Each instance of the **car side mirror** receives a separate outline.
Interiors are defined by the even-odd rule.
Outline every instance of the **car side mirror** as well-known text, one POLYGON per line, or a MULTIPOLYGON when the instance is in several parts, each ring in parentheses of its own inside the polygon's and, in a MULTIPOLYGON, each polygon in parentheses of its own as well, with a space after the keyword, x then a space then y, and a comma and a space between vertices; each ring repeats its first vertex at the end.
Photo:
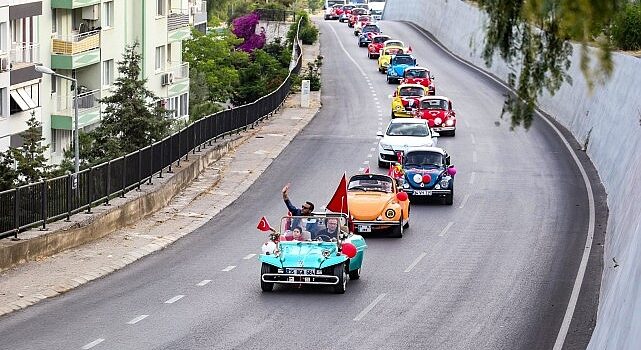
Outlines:
POLYGON ((383 137, 384 136, 382 132, 378 131, 380 132, 377 132, 376 136, 381 137, 383 137))
POLYGON ((447 155, 445 159, 445 162, 448 167, 451 167, 450 162, 451 162, 451 158, 450 155, 447 155))
POLYGON ((393 95, 391 96, 396 97, 397 95, 397 91, 394 91, 393 95))

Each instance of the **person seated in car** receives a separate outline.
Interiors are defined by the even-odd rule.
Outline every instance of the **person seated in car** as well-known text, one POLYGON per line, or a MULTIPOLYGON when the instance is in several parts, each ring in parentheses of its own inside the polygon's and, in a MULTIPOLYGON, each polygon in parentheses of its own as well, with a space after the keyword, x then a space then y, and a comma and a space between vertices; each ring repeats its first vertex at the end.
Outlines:
POLYGON ((339 231, 338 229, 339 225, 339 218, 326 218, 326 228, 319 231, 315 233, 312 233, 312 240, 318 240, 319 238, 324 241, 331 241, 331 239, 337 239, 339 231))

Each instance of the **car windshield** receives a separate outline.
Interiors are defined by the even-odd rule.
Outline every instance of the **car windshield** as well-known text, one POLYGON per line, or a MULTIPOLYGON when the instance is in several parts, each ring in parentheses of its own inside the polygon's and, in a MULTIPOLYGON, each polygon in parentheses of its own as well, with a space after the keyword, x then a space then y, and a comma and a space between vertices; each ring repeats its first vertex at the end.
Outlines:
POLYGON ((385 50, 385 54, 390 55, 402 54, 403 53, 402 49, 398 48, 390 48, 385 50))
POLYGON ((342 217, 313 216, 290 216, 282 218, 280 227, 281 241, 336 241, 338 238, 339 229, 346 231, 347 221, 342 217))
POLYGON ((406 153, 404 160, 404 164, 406 167, 410 167, 431 166, 442 167, 444 163, 443 155, 441 153, 429 151, 414 151, 406 153))
POLYGON ((400 41, 391 41, 391 40, 389 41, 384 45, 389 46, 395 46, 404 47, 404 44, 400 41))
POLYGON ((376 26, 372 25, 368 25, 364 27, 362 31, 364 33, 375 32, 379 32, 379 28, 376 26))
POLYGON ((361 15, 366 13, 367 11, 367 10, 360 8, 356 8, 352 10, 352 14, 357 15, 361 15))
POLYGON ((369 16, 365 15, 361 15, 358 17, 358 21, 367 21, 371 18, 369 16))
POLYGON ((393 61, 394 66, 395 65, 399 65, 403 64, 405 65, 409 65, 413 64, 414 61, 413 58, 412 58, 408 56, 402 56, 398 57, 395 57, 393 61))
POLYGON ((429 136, 429 132, 426 123, 391 123, 388 128, 386 135, 391 136, 404 136, 425 137, 429 136))
POLYGON ((421 102, 421 107, 422 109, 435 110, 444 110, 448 108, 448 104, 446 100, 438 99, 426 99, 421 102))
POLYGON ((427 78, 428 76, 428 72, 427 70, 417 69, 410 69, 405 72, 405 77, 412 78, 427 78))
POLYGON ((371 10, 370 13, 372 15, 382 15, 382 12, 384 11, 380 10, 371 10))
POLYGON ((354 8, 354 6, 352 5, 345 5, 344 7, 343 5, 343 10, 350 10, 354 8))
POLYGON ((369 192, 367 191, 390 193, 393 191, 393 186, 390 178, 379 176, 370 178, 364 177, 353 177, 350 181, 348 185, 348 191, 360 191, 369 192))
POLYGON ((374 37, 373 40, 374 43, 381 43, 385 42, 388 38, 386 37, 374 37))
POLYGON ((420 87, 403 87, 399 89, 399 95, 402 96, 423 96, 424 94, 424 88, 420 87))

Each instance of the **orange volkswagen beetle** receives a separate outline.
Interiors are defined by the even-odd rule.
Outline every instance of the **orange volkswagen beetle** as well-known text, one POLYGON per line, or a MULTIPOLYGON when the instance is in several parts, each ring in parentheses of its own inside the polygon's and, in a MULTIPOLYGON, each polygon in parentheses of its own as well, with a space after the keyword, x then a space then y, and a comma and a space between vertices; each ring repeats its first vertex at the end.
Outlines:
POLYGON ((371 174, 359 174, 351 177, 347 187, 347 198, 350 215, 354 224, 354 231, 361 234, 390 229, 394 237, 402 237, 404 230, 409 227, 410 203, 407 194, 397 187, 395 179, 387 175, 371 174))

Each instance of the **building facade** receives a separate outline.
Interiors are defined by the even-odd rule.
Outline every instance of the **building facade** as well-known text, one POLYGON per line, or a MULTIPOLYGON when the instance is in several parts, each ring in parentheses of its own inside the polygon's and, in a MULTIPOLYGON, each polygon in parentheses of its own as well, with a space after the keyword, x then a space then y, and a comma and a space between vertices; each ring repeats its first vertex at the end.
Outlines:
MULTIPOLYGON (((14 11, 14 16, 28 16, 25 27, 17 27, 19 34, 27 36, 13 41, 7 41, 8 47, 16 47, 21 61, 27 61, 26 51, 32 50, 37 58, 23 64, 31 63, 30 72, 36 73, 32 65, 40 63, 51 68, 57 73, 77 80, 79 128, 85 132, 98 126, 104 109, 98 101, 114 92, 114 82, 118 76, 117 67, 127 46, 137 42, 142 56, 142 78, 147 79, 147 86, 171 112, 170 118, 187 120, 189 115, 189 65, 182 62, 182 41, 191 37, 191 25, 201 25, 203 9, 206 27, 206 5, 202 0, 46 0, 29 2, 40 5, 40 12, 14 11)), ((8 109, 16 112, 16 116, 0 117, 0 152, 10 146, 17 146, 20 140, 19 133, 26 129, 25 121, 33 110, 38 116, 43 126, 43 136, 50 145, 48 157, 51 163, 58 163, 63 159, 65 150, 69 148, 73 139, 74 121, 74 87, 70 81, 46 75, 20 73, 20 84, 14 86, 14 71, 0 73, 0 89, 5 89, 11 104, 8 109), (37 101, 14 104, 11 96, 21 96, 25 94, 22 90, 40 94, 37 101), (35 104, 34 108, 18 111, 18 107, 30 107, 35 104)), ((0 35, 4 35, 2 22, 7 12, 8 38, 12 40, 11 9, 24 1, 0 0, 0 35)))

